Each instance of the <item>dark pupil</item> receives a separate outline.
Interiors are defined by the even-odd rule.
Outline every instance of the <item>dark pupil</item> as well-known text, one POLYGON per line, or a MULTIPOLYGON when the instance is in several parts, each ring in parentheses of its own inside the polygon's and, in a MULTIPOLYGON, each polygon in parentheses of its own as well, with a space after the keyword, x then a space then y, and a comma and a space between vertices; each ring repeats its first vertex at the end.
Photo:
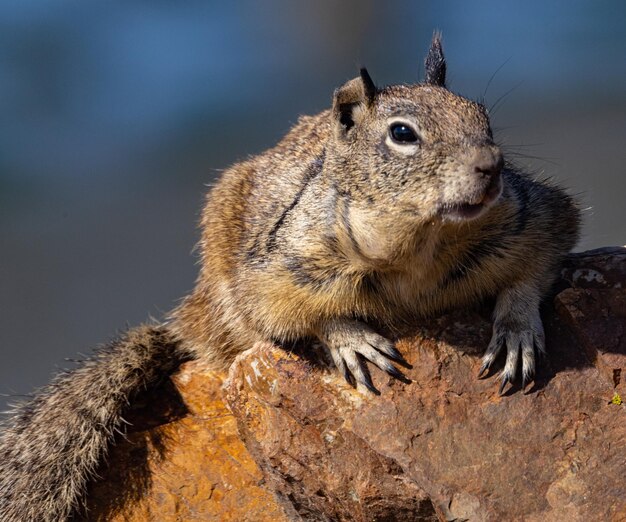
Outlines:
POLYGON ((409 127, 405 125, 401 124, 397 124, 392 126, 390 130, 393 139, 398 142, 417 142, 417 137, 413 130, 409 127))

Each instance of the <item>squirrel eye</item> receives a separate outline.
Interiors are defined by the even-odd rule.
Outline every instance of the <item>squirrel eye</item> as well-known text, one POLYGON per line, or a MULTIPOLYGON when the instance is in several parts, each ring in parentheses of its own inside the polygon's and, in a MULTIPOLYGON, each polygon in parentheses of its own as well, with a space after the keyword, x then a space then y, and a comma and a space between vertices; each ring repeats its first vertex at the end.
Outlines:
POLYGON ((414 143, 418 141, 417 133, 410 127, 402 123, 395 123, 390 126, 389 131, 391 136, 393 140, 399 143, 414 143))

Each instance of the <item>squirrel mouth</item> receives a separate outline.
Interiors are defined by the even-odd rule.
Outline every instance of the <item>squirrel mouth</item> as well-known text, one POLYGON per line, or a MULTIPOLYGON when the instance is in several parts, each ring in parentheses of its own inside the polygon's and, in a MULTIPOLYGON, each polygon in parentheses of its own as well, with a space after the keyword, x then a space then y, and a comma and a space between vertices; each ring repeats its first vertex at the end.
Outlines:
POLYGON ((446 215, 451 218, 460 220, 463 219, 473 219, 479 216, 483 211, 486 207, 482 203, 474 204, 465 203, 463 204, 453 205, 447 210, 446 215))
POLYGON ((486 189, 484 195, 477 203, 463 203, 446 206, 443 213, 445 217, 454 220, 470 220, 478 217, 498 199, 502 191, 502 184, 500 176, 496 176, 490 183, 486 189))

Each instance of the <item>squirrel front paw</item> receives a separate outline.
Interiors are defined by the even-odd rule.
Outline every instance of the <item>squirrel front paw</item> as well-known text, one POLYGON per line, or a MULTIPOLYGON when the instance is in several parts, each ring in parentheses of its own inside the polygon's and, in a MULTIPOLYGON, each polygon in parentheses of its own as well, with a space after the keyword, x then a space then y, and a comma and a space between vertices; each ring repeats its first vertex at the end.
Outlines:
POLYGON ((353 384, 354 380, 364 386, 373 393, 379 393, 373 384, 364 359, 368 360, 382 370, 396 378, 405 382, 410 381, 387 359, 391 359, 405 366, 410 367, 391 341, 375 332, 362 322, 347 319, 330 321, 320 329, 318 336, 331 355, 335 365, 349 383, 353 384))
POLYGON ((479 372, 479 376, 489 369, 501 351, 506 345, 506 360, 504 368, 500 375, 501 382, 499 391, 501 395, 507 383, 512 382, 516 376, 519 358, 521 354, 522 378, 522 390, 534 378, 536 367, 536 353, 542 356, 545 352, 545 338, 543 328, 538 310, 522 318, 518 316, 512 320, 498 320, 494 322, 492 338, 484 355, 482 365, 479 372))
POLYGON ((535 285, 527 281, 522 281, 502 290, 498 296, 494 312, 493 335, 484 356, 479 376, 489 369, 503 348, 506 347, 506 360, 504 368, 500 375, 501 380, 500 393, 502 393, 507 383, 512 382, 516 376, 519 360, 521 354, 522 378, 522 390, 534 378, 536 365, 536 354, 545 355, 545 340, 543 327, 539 312, 539 305, 541 293, 535 285))

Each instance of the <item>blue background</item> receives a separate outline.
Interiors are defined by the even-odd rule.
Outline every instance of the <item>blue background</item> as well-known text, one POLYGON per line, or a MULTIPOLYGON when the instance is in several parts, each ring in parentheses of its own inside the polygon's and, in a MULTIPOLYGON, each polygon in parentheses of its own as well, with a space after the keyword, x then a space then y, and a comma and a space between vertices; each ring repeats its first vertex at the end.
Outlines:
POLYGON ((499 104, 492 121, 508 155, 532 170, 554 176, 578 195, 585 210, 585 230, 579 249, 626 242, 626 213, 623 196, 626 159, 626 2, 534 2, 270 1, 207 2, 154 0, 114 2, 4 0, 0 5, 0 392, 17 397, 48 381, 53 372, 68 365, 64 360, 111 338, 118 330, 166 312, 191 288, 197 271, 191 251, 197 239, 196 225, 207 185, 230 163, 273 145, 299 116, 327 108, 334 88, 355 75, 359 65, 366 64, 377 84, 417 81, 433 28, 443 29, 451 89, 472 98, 486 97, 488 105, 499 104))

